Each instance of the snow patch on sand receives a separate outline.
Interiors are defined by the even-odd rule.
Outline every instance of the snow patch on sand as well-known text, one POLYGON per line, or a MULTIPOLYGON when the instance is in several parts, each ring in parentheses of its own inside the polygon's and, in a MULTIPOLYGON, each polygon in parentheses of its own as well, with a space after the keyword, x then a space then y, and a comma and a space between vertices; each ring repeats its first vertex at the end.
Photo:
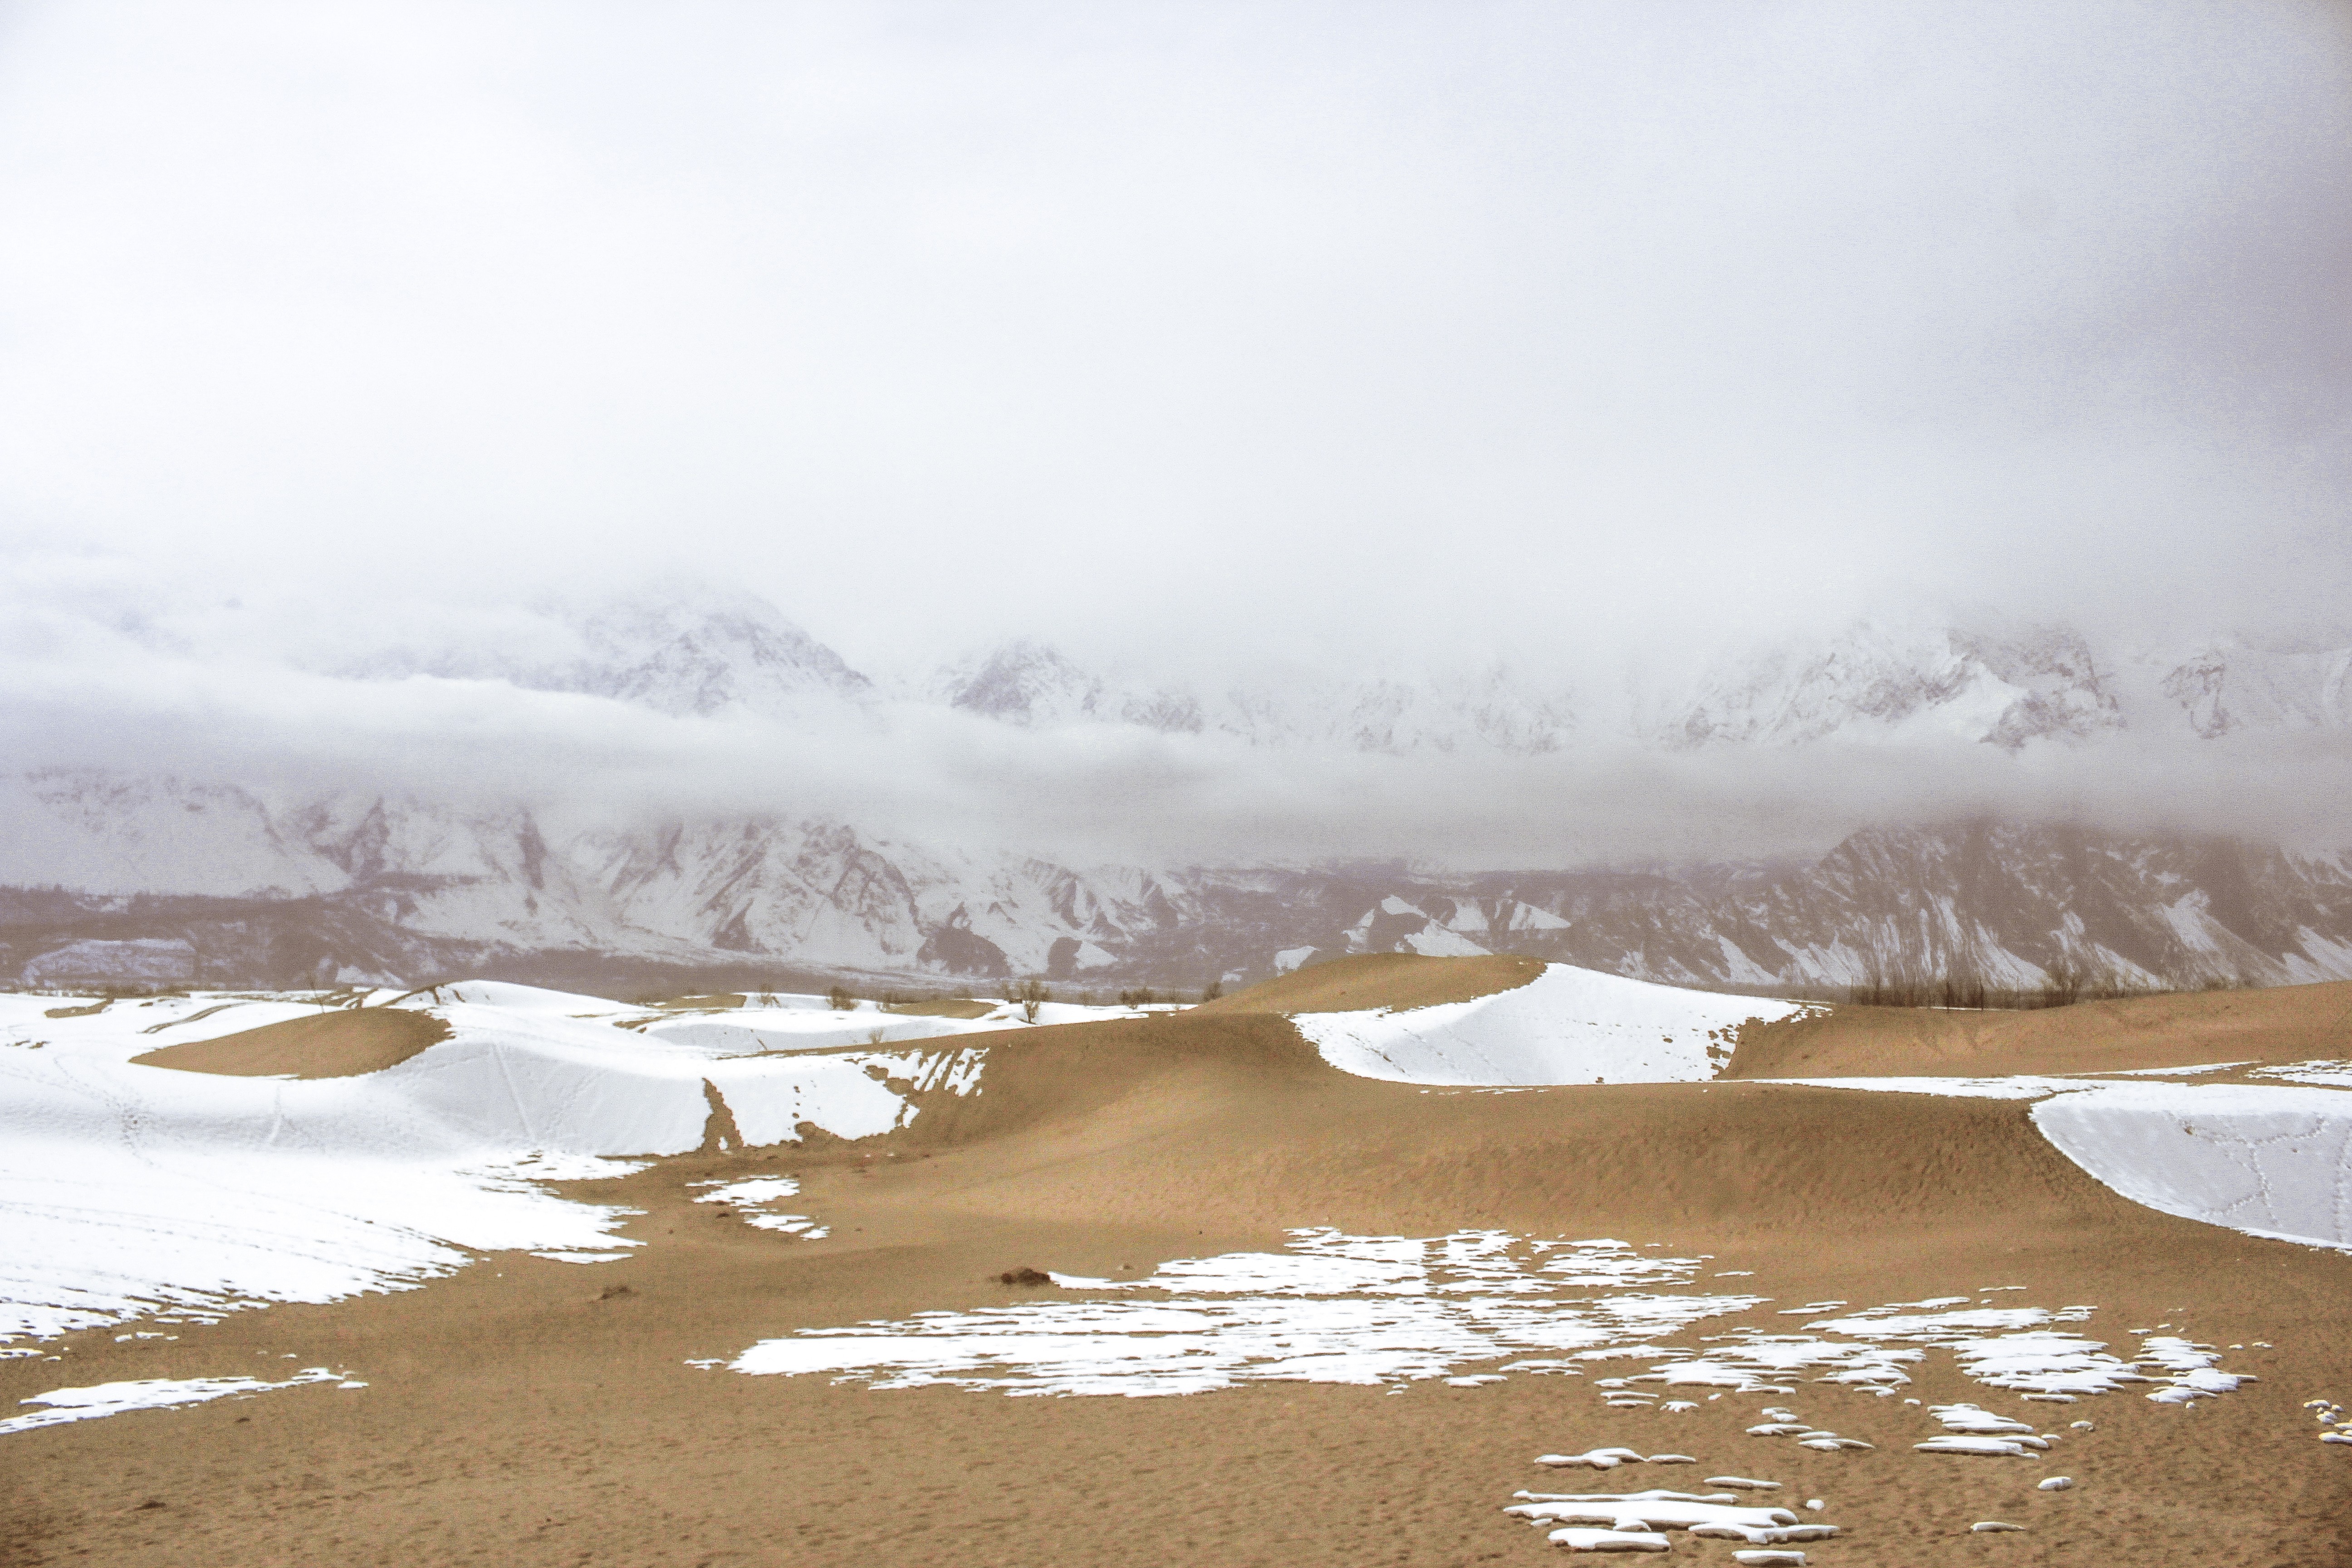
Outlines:
POLYGON ((943 1384, 1022 1394, 1178 1395, 1267 1380, 1373 1384, 1451 1377, 1461 1365, 1536 1352, 1571 1352, 1631 1346, 1698 1319, 1752 1309, 1757 1297, 1628 1295, 1589 1300, 1561 1300, 1556 1293, 1573 1277, 1612 1278, 1633 1264, 1686 1280, 1697 1259, 1643 1258, 1622 1241, 1526 1243, 1496 1231, 1424 1238, 1360 1237, 1318 1228, 1294 1232, 1289 1252, 1227 1255, 1168 1263, 1145 1280, 1116 1283, 1055 1275, 1059 1285, 1118 1294, 1107 1300, 1029 1300, 971 1312, 926 1311, 908 1320, 809 1331, 753 1345, 730 1365, 751 1374, 829 1374, 886 1390, 943 1384))
MULTIPOLYGON (((1734 1540, 1757 1547, 1829 1539, 1840 1532, 1837 1526, 1822 1522, 1801 1522, 1790 1509, 1745 1503, 1733 1493, 1693 1494, 1654 1489, 1620 1494, 1545 1494, 1522 1491, 1514 1494, 1519 1500, 1503 1511, 1539 1528, 1549 1528, 1548 1540, 1572 1550, 1609 1550, 1601 1539, 1606 1534, 1687 1531, 1693 1537, 1734 1540)), ((1661 1532, 1649 1538, 1664 1542, 1661 1532)), ((1647 1550, 1667 1550, 1664 1544, 1647 1550)))
POLYGON ((22 1400, 21 1405, 45 1407, 36 1413, 0 1420, 0 1436, 116 1415, 133 1410, 181 1408, 229 1396, 247 1397, 266 1392, 322 1383, 353 1390, 365 1386, 325 1367, 312 1367, 278 1383, 240 1376, 215 1378, 134 1380, 56 1390, 22 1400))
POLYGON ((818 1224, 811 1215, 778 1213, 765 1206, 799 1194, 799 1182, 791 1176, 761 1176, 738 1180, 721 1180, 692 1183, 689 1187, 715 1189, 695 1198, 697 1204, 730 1205, 744 1222, 755 1227, 792 1235, 811 1240, 823 1239, 829 1236, 829 1227, 818 1224))
MULTIPOLYGON (((1703 1387, 1789 1394, 1800 1381, 1891 1396, 1933 1348, 1948 1351, 1968 1377, 2028 1397, 2103 1394, 2131 1384, 2223 1392, 2209 1347, 2151 1339, 2135 1365, 2062 1326, 2087 1321, 2093 1308, 1965 1307, 1966 1297, 1888 1304, 1809 1322, 1806 1333, 1771 1334, 1746 1326, 1700 1339, 1704 1351, 1663 1342, 1709 1319, 1752 1312, 1765 1299, 1688 1290, 1705 1259, 1644 1255, 1620 1240, 1532 1241, 1489 1230, 1424 1238, 1355 1236, 1320 1227, 1292 1232, 1289 1250, 1172 1260, 1144 1279, 1122 1282, 1053 1274, 1065 1297, 800 1331, 754 1344, 728 1365, 745 1374, 826 1375, 887 1390, 940 1384, 1018 1394, 1179 1395, 1265 1380, 1371 1384, 1440 1378, 1478 1384, 1520 1373, 1577 1376, 1601 1363, 1633 1361, 1647 1370, 1592 1379, 1596 1396, 1612 1407, 1655 1408, 1655 1388, 1703 1387), (1610 1290, 1633 1279, 1654 1289, 1610 1290), (1502 1362, 1474 1374, 1467 1364, 1502 1362)), ((1824 1450, 1864 1450, 1871 1446, 1772 1407, 1753 1433, 1824 1450)), ((1549 1466, 1606 1469, 1623 1463, 1685 1462, 1676 1456, 1607 1448, 1542 1458, 1549 1466)))

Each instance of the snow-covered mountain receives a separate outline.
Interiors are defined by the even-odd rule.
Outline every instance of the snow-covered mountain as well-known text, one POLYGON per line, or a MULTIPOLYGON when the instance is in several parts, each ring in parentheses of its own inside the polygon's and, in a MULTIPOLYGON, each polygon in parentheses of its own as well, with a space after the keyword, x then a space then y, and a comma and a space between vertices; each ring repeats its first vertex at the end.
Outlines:
POLYGON ((1572 736, 1578 721, 1567 695, 1520 683, 1500 664, 1465 676, 1408 679, 1381 677, 1335 678, 1310 674, 1237 682, 1202 694, 1180 683, 1129 682, 1086 669, 1049 645, 1017 639, 943 667, 921 688, 927 696, 962 711, 1027 728, 1118 722, 1169 733, 1217 733, 1263 746, 1318 746, 1371 753, 1450 752, 1480 747, 1528 756, 1559 750, 1572 736))
POLYGON ((2233 638, 2210 641, 2172 662, 2160 678, 2162 694, 2180 708, 2195 733, 2210 740, 2249 729, 2314 729, 2352 727, 2352 647, 2310 651, 2276 651, 2250 647, 2233 638))
MULTIPOLYGON (((975 977, 1028 974, 1190 984, 1265 973, 1318 952, 1521 950, 1644 978, 1733 985, 1860 985, 1964 969, 1991 984, 2032 986, 2058 971, 2139 984, 2282 980, 2352 973, 2345 863, 2211 840, 2131 838, 2002 824, 1860 834, 1807 867, 1706 868, 1670 878, 1591 872, 1446 879, 1402 869, 1067 866, 1017 844, 917 842, 849 812, 795 809, 786 776, 775 808, 625 828, 551 831, 533 808, 352 792, 289 800, 229 781, 54 769, 0 777, 0 966, 22 967, 70 947, 100 969, 110 950, 143 975, 184 960, 215 978, 285 980, 296 972, 412 978, 490 964, 517 973, 551 963, 975 977)), ((1688 751, 1955 739, 2019 756, 2137 731, 2199 749, 2252 732, 2352 726, 2352 647, 2267 647, 2242 638, 2200 638, 2172 655, 2101 652, 2075 630, 1856 627, 1718 664, 1698 680, 1646 690, 1622 712, 1497 664, 1465 674, 1303 673, 1207 689, 1090 669, 1041 642, 1012 642, 887 692, 762 600, 699 593, 524 616, 512 635, 384 649, 343 674, 371 680, 426 673, 599 697, 674 714, 748 714, 791 735, 849 711, 881 734, 923 703, 1016 731, 1108 724, 1356 756, 1570 755, 1586 743, 1688 751)))
POLYGON ((1496 660, 1456 669, 1407 670, 1339 663, 1326 668, 1271 668, 1205 682, 1180 670, 1092 667, 1036 637, 1010 639, 921 673, 896 672, 878 683, 765 601, 742 591, 655 590, 590 606, 557 605, 410 638, 335 664, 331 673, 370 680, 427 674, 606 698, 675 715, 743 711, 790 725, 855 710, 872 718, 904 705, 941 709, 1028 731, 1117 724, 1169 733, 1225 736, 1257 747, 1323 749, 1375 755, 1571 754, 1586 744, 1685 751, 1738 745, 1804 745, 1833 739, 1979 742, 2006 751, 2086 742, 2122 731, 2211 741, 2255 731, 2352 727, 2352 646, 2273 645, 2231 633, 2190 637, 2160 651, 2098 647, 2080 630, 2062 626, 1971 625, 1911 617, 1874 621, 1727 651, 1686 675, 1640 668, 1561 676, 1496 660))
POLYGON ((1803 742, 1856 731, 1890 735, 1920 730, 2017 750, 2036 740, 2087 738, 2126 726, 2122 706, 2084 637, 2069 629, 2043 627, 2001 637, 1954 627, 1893 631, 1864 623, 1821 643, 1776 647, 1712 670, 1694 694, 1670 693, 1658 698, 1640 728, 1662 745, 1685 748, 1726 743, 1803 742))
POLYGON ((874 682, 762 598, 745 593, 701 589, 688 593, 647 593, 583 608, 558 605, 511 624, 509 636, 425 646, 399 644, 345 663, 339 672, 362 679, 397 679, 413 674, 503 681, 525 689, 581 693, 635 703, 668 714, 712 714, 737 707, 773 718, 803 718, 814 705, 864 702, 874 695, 874 682))
POLYGON ((1739 745, 1801 745, 1843 737, 1893 742, 1961 740, 2016 752, 2036 743, 2072 744, 2128 731, 2167 737, 2213 739, 2247 731, 2352 727, 2352 647, 2279 652, 2231 637, 2206 638, 2171 655, 2096 650, 2081 632, 2059 626, 1999 629, 1863 622, 1827 637, 1763 646, 1724 657, 1687 681, 1639 679, 1622 710, 1498 663, 1461 674, 1411 677, 1296 673, 1197 690, 1179 681, 1138 681, 1088 669, 1045 643, 1018 640, 946 666, 920 688, 926 697, 961 710, 1024 728, 1123 723, 1170 732, 1225 734, 1258 746, 1318 747, 1381 754, 1495 752, 1528 756, 1573 751, 1579 744, 1630 742, 1675 751, 1739 745))
POLYGON ((1644 979, 1737 988, 1906 985, 1960 974, 1994 989, 2037 990, 2060 980, 2123 986, 2269 984, 2352 976, 2352 860, 2210 838, 2137 837, 1990 822, 1859 833, 1808 865, 1653 874, 1594 871, 1434 878, 1392 865, 1328 869, 1072 867, 1010 850, 945 847, 874 836, 837 821, 747 818, 547 839, 527 812, 460 813, 413 801, 339 797, 278 812, 238 792, 82 777, 33 782, 17 835, 51 847, 51 869, 96 868, 76 884, 0 895, 0 967, 55 982, 75 965, 100 979, 109 963, 152 984, 167 959, 215 984, 331 978, 413 981, 486 969, 529 977, 627 973, 840 973, 940 981, 1037 974, 1069 984, 1193 984, 1258 978, 1317 957, 1362 952, 1526 952, 1644 979), (176 859, 140 858, 155 842, 179 839, 176 859))

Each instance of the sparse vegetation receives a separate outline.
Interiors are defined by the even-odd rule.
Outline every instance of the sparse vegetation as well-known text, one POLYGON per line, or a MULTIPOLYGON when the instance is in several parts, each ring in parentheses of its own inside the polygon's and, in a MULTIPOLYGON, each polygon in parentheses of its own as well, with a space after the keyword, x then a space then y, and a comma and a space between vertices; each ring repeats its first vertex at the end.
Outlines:
POLYGON ((1042 981, 1033 976, 1013 988, 1010 999, 1020 1005, 1024 1023, 1035 1024, 1042 1005, 1053 999, 1052 993, 1042 981))
POLYGON ((2094 980, 2076 962, 2061 957, 2045 966, 2046 983, 2039 988, 1993 987, 1965 963, 1935 974, 1886 974, 1874 966, 1871 979, 1847 988, 1843 997, 1832 995, 1817 998, 1885 1007, 1928 1007, 1978 1010, 2025 1010, 2066 1006, 2077 1002, 2159 994, 2161 988, 2133 987, 2112 981, 2094 980))
POLYGON ((1203 1003, 1219 999, 1223 994, 1223 980, 1213 980, 1202 991, 1200 1000, 1203 1003))
POLYGON ((1160 999, 1146 986, 1119 992, 1118 1001, 1122 1006, 1138 1007, 1150 1006, 1160 999))
POLYGON ((837 983, 828 988, 827 996, 828 1005, 834 1011, 845 1012, 856 1010, 857 999, 850 994, 845 986, 837 983))

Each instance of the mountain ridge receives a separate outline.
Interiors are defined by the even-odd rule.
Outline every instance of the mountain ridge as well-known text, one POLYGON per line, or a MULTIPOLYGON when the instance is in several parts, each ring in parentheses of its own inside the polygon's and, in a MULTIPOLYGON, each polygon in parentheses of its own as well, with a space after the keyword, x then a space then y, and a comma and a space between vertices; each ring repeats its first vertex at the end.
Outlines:
MULTIPOLYGON (((823 818, 746 817, 551 837, 521 808, 467 813, 412 800, 339 796, 276 815, 244 792, 50 776, 42 784, 65 833, 114 830, 142 846, 193 815, 206 843, 240 828, 252 837, 220 863, 247 885, 142 887, 143 863, 118 858, 109 885, 12 887, 0 915, 0 965, 26 983, 61 972, 58 953, 79 942, 184 942, 191 976, 252 984, 288 979, 278 923, 309 928, 287 951, 311 979, 413 983, 473 965, 590 964, 596 956, 683 970, 772 967, 917 982, 1045 978, 1061 983, 1243 984, 1326 956, 1379 951, 1462 956, 1506 950, 1674 984, 1817 990, 1923 984, 1961 973, 1995 989, 2032 991, 2067 982, 2138 989, 2352 978, 2352 858, 2215 837, 2138 835, 1989 819, 1860 830, 1821 856, 1778 867, 1705 866, 1676 871, 1525 871, 1447 875, 1386 862, 1323 868, 1071 866, 1027 853, 928 845, 823 818), (121 825, 104 814, 126 800, 142 804, 151 820, 121 825)), ((152 978, 158 952, 125 948, 121 960, 152 978)), ((102 952, 75 958, 102 981, 102 952)))

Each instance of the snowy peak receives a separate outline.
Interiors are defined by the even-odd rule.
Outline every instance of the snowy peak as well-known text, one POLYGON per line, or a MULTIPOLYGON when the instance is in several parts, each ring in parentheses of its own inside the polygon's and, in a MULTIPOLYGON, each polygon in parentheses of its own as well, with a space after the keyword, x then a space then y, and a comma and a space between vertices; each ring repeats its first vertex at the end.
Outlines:
POLYGON ((2309 652, 2278 652, 2248 647, 2231 638, 2205 644, 2169 669, 2159 681, 2163 695, 2176 704, 2197 736, 2212 740, 2242 730, 2271 728, 2300 729, 2339 728, 2352 725, 2352 647, 2309 652))
POLYGON ((1682 750, 1720 743, 1800 743, 1850 732, 1919 732, 1951 734, 2014 751, 2039 738, 2084 738, 2124 726, 2123 712, 2080 634, 2063 628, 2036 628, 2008 637, 1955 629, 1895 632, 1864 622, 1824 644, 1788 646, 1717 668, 1690 701, 1644 727, 1658 742, 1682 750))
POLYGON ((986 653, 945 668, 932 681, 932 692, 953 709, 1029 728, 1052 726, 1118 717, 1115 708, 1107 705, 1105 683, 1049 646, 1024 639, 1005 643, 986 653))
POLYGON ((2031 741, 2047 737, 2085 739, 2125 725, 2120 702, 2100 674, 2089 647, 2080 634, 2064 628, 2042 627, 2004 639, 1957 630, 1948 635, 1955 655, 1999 684, 2008 700, 1982 739, 2011 752, 2031 741))
POLYGON ((1212 700, 1181 686, 1129 685, 1087 669, 1049 646, 1019 639, 949 666, 929 683, 929 695, 959 710, 1025 728, 1121 722, 1166 732, 1223 735, 1258 747, 1313 746, 1389 755, 1490 750, 1526 756, 1558 751, 1574 735, 1578 721, 1565 693, 1523 684, 1499 664, 1468 676, 1405 680, 1375 676, 1349 679, 1303 678, 1280 684, 1242 681, 1212 700))
POLYGON ((1328 708, 1339 716, 1334 737, 1357 751, 1402 755, 1423 751, 1450 752, 1485 748, 1514 755, 1535 755, 1559 751, 1572 736, 1578 721, 1567 696, 1520 683, 1499 663, 1469 677, 1411 682, 1375 680, 1339 691, 1328 708))
POLYGON ((558 608, 499 626, 498 633, 475 640, 383 649, 346 668, 345 673, 366 679, 398 679, 413 675, 502 681, 520 689, 606 697, 675 715, 706 715, 738 708, 774 718, 805 717, 815 708, 864 700, 872 694, 872 681, 764 600, 748 594, 699 591, 689 594, 635 595, 584 609, 558 608))
POLYGON ((739 706, 767 714, 792 713, 810 696, 856 701, 872 691, 869 679, 763 600, 746 594, 691 601, 659 598, 628 600, 606 606, 583 620, 579 629, 587 652, 567 689, 633 701, 673 714, 707 714, 739 706))
MULTIPOLYGON (((1838 736, 1903 742, 1958 738, 2015 752, 2037 742, 2083 743, 2124 730, 2216 739, 2247 731, 2352 726, 2352 647, 2279 651, 2222 637, 2168 658, 2105 658, 2076 629, 1864 621, 1835 634, 1744 650, 1690 680, 1638 678, 1629 721, 1634 741, 1675 751, 1738 744, 1800 745, 1838 736)), ((1026 730, 1124 724, 1171 734, 1223 737, 1250 745, 1381 755, 1548 755, 1624 739, 1627 710, 1612 704, 1599 723, 1581 710, 1577 688, 1499 663, 1449 672, 1261 670, 1205 687, 1086 667, 1047 642, 1022 637, 946 665, 908 692, 910 699, 1026 730)), ((368 679, 424 674, 504 681, 523 689, 595 695, 678 716, 744 711, 788 724, 812 724, 878 698, 875 683, 767 602, 750 594, 698 588, 496 620, 493 631, 380 652, 344 669, 368 679)))

